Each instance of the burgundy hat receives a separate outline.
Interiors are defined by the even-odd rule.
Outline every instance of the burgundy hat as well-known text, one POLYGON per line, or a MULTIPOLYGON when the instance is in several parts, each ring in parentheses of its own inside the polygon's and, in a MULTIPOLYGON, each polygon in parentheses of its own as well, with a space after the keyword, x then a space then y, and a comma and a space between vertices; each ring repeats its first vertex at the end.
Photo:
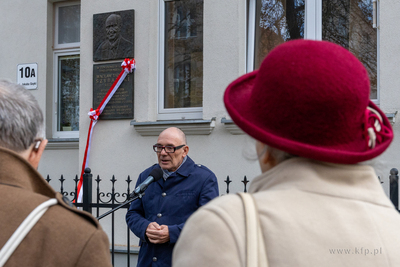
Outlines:
POLYGON ((306 40, 293 40, 280 45, 271 51, 261 64, 260 69, 244 75, 235 80, 227 87, 224 97, 225 106, 232 119, 241 129, 254 138, 268 145, 295 155, 328 162, 337 163, 351 164, 371 159, 381 154, 389 145, 393 138, 393 132, 390 124, 384 113, 374 104, 369 100, 370 88, 368 74, 362 63, 351 53, 342 47, 331 42, 306 40))

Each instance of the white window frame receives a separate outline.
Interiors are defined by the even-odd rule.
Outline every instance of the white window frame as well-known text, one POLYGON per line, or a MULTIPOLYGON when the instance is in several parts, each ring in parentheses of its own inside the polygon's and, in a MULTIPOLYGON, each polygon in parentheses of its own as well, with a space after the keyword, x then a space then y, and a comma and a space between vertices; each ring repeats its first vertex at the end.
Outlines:
POLYGON ((59 19, 58 21, 59 15, 59 8, 61 7, 77 5, 81 5, 79 1, 75 1, 73 2, 63 2, 55 4, 55 15, 54 34, 54 49, 62 49, 69 48, 80 47, 80 42, 71 43, 65 44, 60 44, 58 43, 59 33, 58 28, 59 30, 59 19))
MULTIPOLYGON (((318 40, 322 40, 322 0, 305 0, 305 16, 304 20, 305 25, 304 30, 304 35, 305 39, 318 40)), ((254 60, 255 34, 256 0, 249 0, 248 9, 248 31, 247 35, 248 39, 247 58, 247 65, 246 67, 248 73, 254 70, 254 60)), ((380 94, 380 52, 380 41, 379 18, 379 9, 380 1, 377 1, 377 99, 372 99, 370 100, 379 106, 380 94)))
POLYGON ((53 61, 54 59, 53 66, 54 66, 53 71, 54 74, 53 85, 54 90, 53 95, 53 104, 52 111, 53 109, 52 124, 52 128, 53 138, 79 138, 79 131, 60 131, 57 129, 58 123, 58 105, 59 89, 60 77, 58 77, 59 70, 59 66, 58 61, 60 56, 67 56, 80 55, 80 49, 67 49, 69 50, 57 51, 53 51, 53 61))
POLYGON ((59 8, 66 6, 81 5, 81 1, 75 1, 71 2, 61 2, 54 5, 55 14, 54 19, 54 36, 53 45, 54 49, 53 54, 53 88, 52 121, 52 138, 79 138, 79 131, 60 131, 57 129, 58 123, 58 103, 59 85, 59 81, 60 77, 58 76, 59 72, 59 67, 58 63, 59 57, 64 56, 80 55, 80 42, 77 42, 65 44, 58 44, 58 40, 59 8))
MULTIPOLYGON (((203 107, 183 108, 164 108, 164 87, 165 49, 165 6, 166 2, 171 2, 171 0, 159 0, 159 31, 158 54, 159 67, 158 72, 158 91, 157 120, 165 120, 198 119, 202 119, 203 115, 203 107)), ((204 87, 203 89, 203 96, 204 94, 204 87)))

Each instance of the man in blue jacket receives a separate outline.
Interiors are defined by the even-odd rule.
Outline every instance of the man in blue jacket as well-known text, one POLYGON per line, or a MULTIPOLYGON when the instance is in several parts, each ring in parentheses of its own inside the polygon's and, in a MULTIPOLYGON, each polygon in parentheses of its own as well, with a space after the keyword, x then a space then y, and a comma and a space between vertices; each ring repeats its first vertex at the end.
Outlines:
POLYGON ((193 160, 188 156, 189 148, 187 145, 185 134, 178 128, 172 127, 163 131, 159 136, 157 142, 153 147, 154 151, 157 153, 158 163, 148 168, 139 175, 136 186, 137 186, 145 180, 153 169, 161 167, 163 171, 163 178, 149 185, 144 196, 140 199, 133 201, 126 215, 127 224, 134 234, 140 238, 140 249, 137 266, 141 267, 148 266, 171 266, 172 251, 186 220, 194 212, 200 207, 219 195, 218 184, 215 174, 203 165, 195 164, 193 160))

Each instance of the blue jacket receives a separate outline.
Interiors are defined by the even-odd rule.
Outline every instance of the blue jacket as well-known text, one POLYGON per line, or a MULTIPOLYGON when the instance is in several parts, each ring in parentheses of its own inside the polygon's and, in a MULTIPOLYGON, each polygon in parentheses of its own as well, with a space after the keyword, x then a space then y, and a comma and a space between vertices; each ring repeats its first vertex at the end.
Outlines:
MULTIPOLYGON (((191 158, 187 157, 187 159, 182 166, 165 181, 163 178, 149 185, 142 199, 133 201, 126 215, 126 222, 134 234, 140 238, 140 248, 137 266, 141 267, 148 266, 171 266, 172 252, 173 248, 188 217, 200 207, 219 195, 218 185, 216 177, 214 173, 204 166, 195 164, 191 158), (170 238, 169 242, 162 244, 154 244, 150 243, 145 234, 147 226, 152 222, 156 222, 160 225, 167 225, 169 230, 170 238)), ((143 182, 154 168, 159 166, 156 164, 141 173, 137 181, 136 186, 143 182)))

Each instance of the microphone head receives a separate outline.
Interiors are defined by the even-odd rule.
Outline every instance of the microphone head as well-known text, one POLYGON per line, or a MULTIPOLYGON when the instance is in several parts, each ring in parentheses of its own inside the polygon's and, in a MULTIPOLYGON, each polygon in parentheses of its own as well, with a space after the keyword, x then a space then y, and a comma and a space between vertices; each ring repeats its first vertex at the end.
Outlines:
POLYGON ((149 176, 152 176, 154 179, 154 181, 158 181, 159 179, 163 177, 163 172, 161 168, 157 167, 155 168, 150 172, 149 176))

